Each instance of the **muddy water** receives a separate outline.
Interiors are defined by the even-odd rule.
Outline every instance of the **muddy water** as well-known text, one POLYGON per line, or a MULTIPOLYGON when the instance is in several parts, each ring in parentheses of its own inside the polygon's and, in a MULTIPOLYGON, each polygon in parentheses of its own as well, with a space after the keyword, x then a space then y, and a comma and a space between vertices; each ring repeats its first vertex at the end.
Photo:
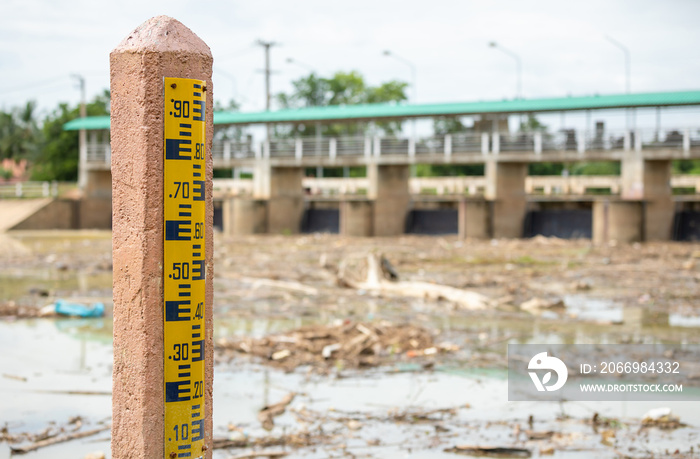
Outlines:
MULTIPOLYGON (((325 310, 306 304, 301 314, 278 306, 291 298, 251 298, 252 303, 268 305, 252 316, 234 305, 240 298, 226 293, 231 285, 218 279, 215 339, 237 336, 261 336, 346 317, 351 312, 358 319, 416 320, 440 332, 441 337, 462 347, 452 358, 438 362, 432 371, 405 364, 365 371, 343 371, 320 376, 302 369, 287 374, 244 359, 217 362, 214 381, 214 436, 238 438, 288 434, 305 429, 334 434, 333 438, 314 447, 291 451, 290 457, 330 457, 350 453, 362 457, 459 457, 442 449, 463 444, 529 447, 537 455, 544 444, 525 439, 516 428, 561 432, 566 441, 551 457, 617 457, 613 449, 601 444, 601 437, 585 421, 595 413, 618 420, 624 427, 617 431, 616 448, 626 451, 651 452, 663 457, 665 451, 698 449, 700 416, 696 403, 598 402, 571 402, 560 404, 536 402, 507 402, 507 373, 500 360, 473 365, 471 348, 489 349, 504 356, 507 343, 697 342, 700 320, 692 314, 669 313, 666 319, 649 326, 643 314, 619 299, 594 292, 566 294, 567 314, 554 313, 525 318, 515 313, 473 314, 437 309, 428 301, 397 302, 365 296, 348 299, 345 307, 325 310), (691 428, 637 435, 638 421, 646 411, 666 405, 691 428), (276 426, 271 433, 262 430, 256 414, 263 405, 278 401, 289 392, 299 393, 287 413, 275 419, 276 426), (449 408, 454 412, 429 415, 428 422, 402 422, 394 415, 429 413, 449 408), (295 413, 311 412, 311 419, 302 424, 295 413)), ((69 418, 80 415, 86 425, 93 427, 109 421, 111 414, 111 318, 99 319, 34 319, 0 320, 0 427, 6 426, 10 432, 38 432, 53 424, 64 426, 69 418)), ((110 304, 109 233, 59 233, 14 236, 0 255, 0 301, 42 306, 59 297, 110 304)), ((89 438, 52 446, 27 455, 36 458, 80 458, 93 451, 104 451, 109 458, 109 435, 99 434, 89 438)), ((214 458, 232 457, 237 451, 217 450, 214 458)), ((8 444, 0 442, 0 458, 10 457, 8 444)), ((304 300, 294 295, 290 302, 302 304, 304 300)))

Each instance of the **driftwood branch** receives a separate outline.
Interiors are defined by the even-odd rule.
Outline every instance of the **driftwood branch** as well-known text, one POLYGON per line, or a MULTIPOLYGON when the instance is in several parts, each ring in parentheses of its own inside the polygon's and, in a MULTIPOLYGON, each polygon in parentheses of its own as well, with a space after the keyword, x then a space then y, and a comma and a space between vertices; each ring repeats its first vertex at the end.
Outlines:
POLYGON ((347 267, 341 264, 338 275, 340 283, 356 289, 361 289, 378 293, 432 299, 436 300, 443 299, 451 302, 464 309, 472 310, 485 309, 491 304, 489 298, 479 293, 444 285, 418 281, 391 281, 397 277, 393 269, 387 272, 385 260, 376 254, 367 255, 366 276, 365 280, 359 280, 348 273, 347 267))
POLYGON ((288 394, 279 402, 275 404, 264 407, 258 414, 258 419, 262 424, 263 428, 269 431, 274 427, 274 417, 278 416, 284 413, 288 405, 292 402, 296 395, 294 392, 288 394))
POLYGON ((265 287, 269 287, 297 292, 307 295, 318 295, 318 289, 303 284, 295 281, 285 281, 266 278, 258 278, 241 276, 224 273, 222 277, 232 278, 244 283, 251 284, 254 288, 265 287))
POLYGON ((289 454, 288 452, 280 451, 255 451, 234 456, 230 459, 249 459, 262 457, 273 458, 283 457, 289 454))
POLYGON ((16 447, 10 446, 12 454, 25 454, 29 452, 37 450, 41 448, 64 442, 91 436, 110 429, 110 426, 105 426, 100 428, 79 432, 75 432, 38 441, 29 445, 16 447))

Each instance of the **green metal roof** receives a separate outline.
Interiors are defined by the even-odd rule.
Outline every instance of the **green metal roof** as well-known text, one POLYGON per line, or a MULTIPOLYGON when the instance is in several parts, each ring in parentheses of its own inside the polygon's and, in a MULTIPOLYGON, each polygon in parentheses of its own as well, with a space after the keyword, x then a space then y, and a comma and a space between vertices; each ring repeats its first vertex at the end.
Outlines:
MULTIPOLYGON (((683 91, 677 92, 642 93, 617 95, 600 95, 580 97, 548 98, 432 104, 378 104, 312 107, 264 112, 214 112, 214 124, 250 124, 351 121, 461 115, 536 113, 540 112, 631 108, 666 106, 700 105, 700 91, 683 91)), ((64 125, 64 130, 95 129, 109 129, 109 117, 90 117, 75 119, 64 125)))
POLYGON ((70 121, 63 126, 63 130, 78 130, 82 129, 91 130, 101 130, 110 128, 110 116, 92 116, 94 117, 78 118, 70 121))

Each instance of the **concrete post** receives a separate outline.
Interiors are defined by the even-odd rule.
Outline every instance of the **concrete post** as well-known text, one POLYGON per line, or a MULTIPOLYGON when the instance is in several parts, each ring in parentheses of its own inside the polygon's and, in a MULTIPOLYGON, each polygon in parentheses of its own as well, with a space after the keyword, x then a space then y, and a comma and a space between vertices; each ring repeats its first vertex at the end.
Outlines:
POLYGON ((534 152, 539 155, 543 154, 542 153, 542 132, 538 131, 534 133, 534 152))
MULTIPOLYGON (((304 210, 304 200, 302 180, 303 176, 303 167, 272 167, 269 161, 258 161, 255 166, 254 177, 254 199, 267 199, 267 215, 265 219, 267 223, 267 231, 272 234, 278 234, 282 233, 295 234, 301 230, 301 222, 304 210)), ((237 207, 239 214, 233 218, 248 218, 257 220, 253 227, 260 228, 259 217, 255 214, 246 214, 240 215, 240 211, 259 209, 259 204, 251 205, 244 205, 237 207)))
POLYGON ((671 160, 647 160, 644 164, 644 198, 645 202, 644 211, 644 237, 646 241, 657 240, 670 240, 672 236, 673 221, 675 212, 671 184, 671 160))
POLYGON ((593 242, 596 244, 606 243, 610 241, 614 241, 626 243, 639 241, 643 240, 644 236, 642 216, 642 211, 643 207, 641 202, 628 201, 604 200, 594 201, 593 210, 593 242))
POLYGON ((213 292, 213 224, 211 143, 213 135, 212 56, 209 47, 182 23, 165 16, 158 16, 147 21, 133 31, 110 54, 111 91, 112 193, 113 199, 114 343, 112 441, 111 453, 113 458, 163 458, 165 453, 164 324, 164 147, 165 125, 164 77, 198 78, 206 82, 206 132, 205 209, 204 270, 207 280, 205 290, 205 318, 204 443, 206 451, 192 451, 192 457, 211 457, 213 349, 212 316, 213 292))
POLYGON ((643 214, 644 240, 667 240, 671 239, 674 213, 673 196, 670 182, 671 176, 671 160, 645 160, 639 152, 630 151, 625 153, 622 163, 621 171, 622 185, 621 195, 623 199, 633 201, 645 201, 645 205, 643 214))
POLYGON ((460 239, 472 238, 485 239, 489 237, 490 231, 488 225, 489 206, 487 201, 481 200, 469 200, 463 199, 459 202, 458 217, 458 227, 460 239))
POLYGON ((232 198, 228 197, 224 202, 223 207, 223 216, 224 234, 229 235, 243 235, 262 234, 267 232, 267 200, 255 199, 248 197, 238 197, 232 198))
POLYGON ((367 173, 369 184, 368 197, 374 200, 374 227, 373 232, 374 236, 394 236, 404 234, 406 217, 410 201, 409 181, 410 173, 410 165, 381 165, 373 163, 367 166, 367 173))
POLYGON ((493 201, 491 220, 492 237, 497 238, 520 238, 523 234, 523 225, 527 207, 525 188, 525 182, 528 168, 526 163, 498 162, 494 160, 486 161, 485 173, 487 182, 485 196, 487 200, 493 201))
POLYGON ((355 237, 371 237, 373 230, 373 204, 370 200, 348 199, 340 202, 340 234, 344 236, 355 237))

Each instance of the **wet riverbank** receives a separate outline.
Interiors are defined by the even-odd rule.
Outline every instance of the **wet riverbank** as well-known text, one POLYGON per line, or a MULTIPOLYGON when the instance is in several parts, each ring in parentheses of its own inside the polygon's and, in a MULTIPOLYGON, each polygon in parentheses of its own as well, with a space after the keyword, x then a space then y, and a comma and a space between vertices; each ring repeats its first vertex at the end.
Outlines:
MULTIPOLYGON (((510 343, 698 343, 699 244, 659 243, 594 247, 589 242, 538 238, 526 241, 459 241, 455 238, 344 239, 336 236, 303 235, 282 237, 216 238, 215 265, 215 342, 285 334, 305 326, 325 326, 345 322, 420 326, 434 337, 435 344, 450 343, 452 351, 414 358, 404 349, 380 365, 361 370, 333 364, 328 372, 314 372, 305 364, 287 371, 267 366, 263 358, 238 352, 228 355, 217 351, 214 385, 214 436, 233 443, 214 452, 221 459, 248 450, 240 446, 258 439, 282 439, 266 448, 289 453, 289 457, 322 457, 352 455, 363 457, 455 457, 455 451, 445 452, 458 445, 490 445, 530 450, 534 457, 552 452, 555 457, 617 457, 618 451, 631 457, 664 456, 665 452, 697 450, 700 421, 693 402, 570 402, 559 404, 536 402, 507 402, 506 345, 510 343), (352 288, 338 284, 338 265, 350 257, 361 258, 370 253, 382 253, 403 281, 444 285, 485 295, 493 306, 484 310, 465 310, 448 301, 352 288), (670 431, 641 427, 641 419, 648 410, 664 405, 689 426, 670 431), (296 395, 283 414, 275 418, 272 431, 264 430, 257 416, 261 408, 279 401, 292 392, 296 395), (592 420, 594 414, 613 421, 597 425, 592 420), (541 300, 536 308, 522 308, 533 299, 541 300)), ((6 313, 0 324, 0 423, 9 433, 38 432, 80 416, 85 429, 108 424, 111 412, 111 245, 109 233, 98 232, 3 234, 0 270, 0 307, 40 308, 59 298, 106 304, 107 316, 99 319, 21 318, 6 313)), ((109 457, 108 432, 31 452, 31 457, 74 458, 102 450, 109 457)), ((0 442, 0 457, 8 457, 10 442, 0 442)))

